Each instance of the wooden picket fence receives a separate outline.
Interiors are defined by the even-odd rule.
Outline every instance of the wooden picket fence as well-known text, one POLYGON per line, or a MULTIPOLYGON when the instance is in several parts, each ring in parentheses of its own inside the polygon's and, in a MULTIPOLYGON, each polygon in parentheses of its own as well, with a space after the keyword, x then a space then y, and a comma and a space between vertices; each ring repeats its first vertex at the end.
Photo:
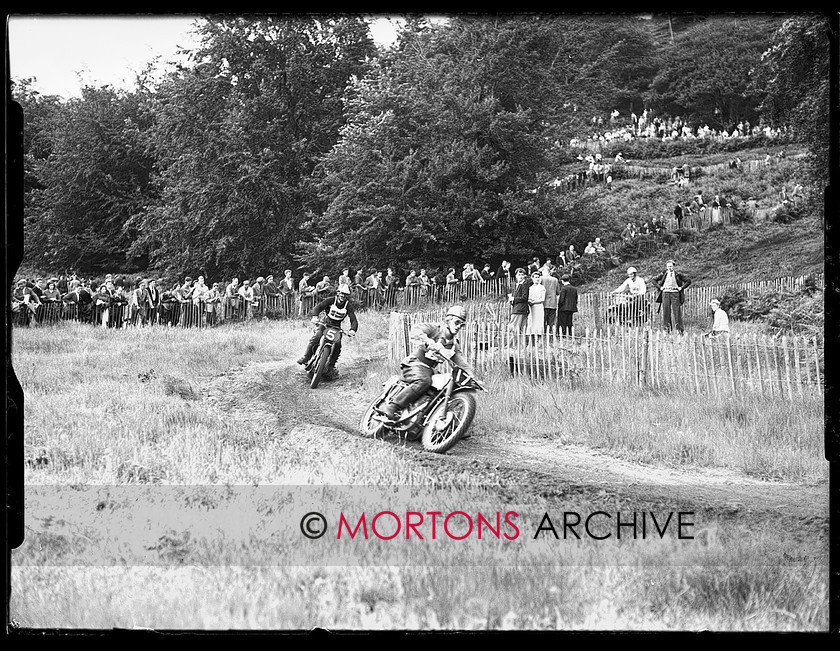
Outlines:
MULTIPOLYGON (((505 325, 486 320, 470 322, 459 336, 463 352, 480 375, 499 370, 520 379, 546 383, 565 381, 575 378, 716 396, 760 395, 793 401, 807 396, 821 397, 824 385, 824 346, 817 338, 795 336, 770 337, 756 335, 708 338, 699 333, 680 335, 643 328, 608 327, 602 330, 579 329, 567 338, 553 333, 535 336, 511 332, 505 325)), ((390 355, 393 363, 397 363, 412 350, 409 335, 411 324, 424 321, 421 313, 408 314, 393 312, 390 321, 390 355)))
MULTIPOLYGON (((648 293, 643 297, 632 298, 603 291, 578 293, 578 311, 574 317, 574 324, 579 329, 603 330, 609 327, 624 326, 648 327, 657 330, 662 328, 662 316, 659 304, 655 302, 656 290, 650 286, 648 293)), ((682 310, 685 329, 699 328, 709 330, 711 323, 711 313, 709 303, 712 298, 719 298, 736 291, 742 291, 748 296, 770 291, 799 290, 809 281, 824 290, 824 273, 813 274, 756 281, 705 286, 701 285, 691 285, 684 290, 685 300, 682 310)), ((471 320, 490 320, 503 327, 510 320, 511 308, 505 298, 510 288, 506 285, 496 286, 494 293, 449 294, 450 301, 418 304, 408 311, 417 312, 422 319, 441 320, 447 306, 457 302, 467 303, 471 320)))

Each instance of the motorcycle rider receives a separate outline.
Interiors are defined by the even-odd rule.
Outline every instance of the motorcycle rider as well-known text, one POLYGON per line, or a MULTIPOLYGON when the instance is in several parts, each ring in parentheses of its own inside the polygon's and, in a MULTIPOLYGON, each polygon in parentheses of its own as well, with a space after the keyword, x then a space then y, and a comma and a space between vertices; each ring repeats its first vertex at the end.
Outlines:
POLYGON ((426 392, 431 384, 435 366, 439 363, 428 356, 429 352, 451 359, 454 363, 469 370, 468 360, 462 355, 460 347, 455 337, 466 323, 466 309, 459 305, 454 305, 447 311, 442 323, 419 323, 412 326, 409 337, 414 346, 412 353, 403 359, 400 365, 401 379, 409 385, 394 396, 384 405, 379 410, 389 421, 393 421, 400 411, 415 401, 426 392))
MULTIPOLYGON (((351 328, 349 332, 351 336, 355 335, 358 329, 358 322, 353 305, 349 300, 350 294, 350 287, 340 284, 334 297, 329 297, 321 301, 314 306, 310 313, 312 323, 316 325, 313 334, 308 343, 305 353, 296 363, 306 366, 316 350, 327 325, 340 329, 345 317, 350 319, 351 328), (320 312, 326 312, 325 324, 319 320, 320 312)), ((328 367, 324 375, 325 379, 335 379, 338 373, 334 366, 341 353, 341 339, 339 338, 335 345, 328 367)))

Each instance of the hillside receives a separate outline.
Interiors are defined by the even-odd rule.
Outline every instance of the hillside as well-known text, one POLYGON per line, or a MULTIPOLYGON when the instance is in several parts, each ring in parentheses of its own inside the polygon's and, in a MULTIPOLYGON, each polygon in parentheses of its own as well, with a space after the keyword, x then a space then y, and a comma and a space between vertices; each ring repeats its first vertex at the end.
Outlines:
POLYGON ((789 224, 766 223, 758 224, 741 224, 718 230, 698 233, 694 241, 664 246, 645 258, 624 260, 620 266, 609 271, 599 278, 582 286, 585 291, 606 290, 615 289, 626 277, 626 268, 631 265, 637 267, 641 276, 646 280, 663 270, 668 259, 673 258, 680 269, 697 284, 710 285, 764 280, 785 276, 796 276, 822 271, 824 264, 824 235, 818 221, 813 217, 789 224))
MULTIPOLYGON (((669 258, 675 259, 679 267, 696 283, 707 285, 760 280, 822 271, 824 263, 824 235, 819 215, 805 215, 801 219, 785 224, 767 220, 758 222, 745 221, 722 228, 696 232, 687 240, 661 246, 645 257, 622 257, 621 265, 582 285, 583 290, 607 290, 618 286, 626 276, 626 267, 636 266, 641 276, 648 278, 659 272, 669 258)), ((682 189, 662 178, 624 179, 616 181, 610 189, 600 184, 580 190, 579 202, 595 215, 615 215, 599 222, 607 225, 601 239, 607 243, 618 241, 620 232, 628 221, 639 223, 656 216, 671 216, 675 203, 682 200, 685 206, 694 194, 701 193, 707 203, 717 194, 725 201, 739 208, 747 199, 754 199, 759 209, 771 209, 779 205, 778 192, 783 186, 789 190, 796 184, 805 184, 804 161, 789 159, 770 167, 751 172, 729 170, 701 176, 682 189)), ((711 166, 720 163, 718 154, 692 160, 692 165, 711 166)), ((766 149, 741 151, 742 160, 762 158, 766 149)), ((650 167, 667 166, 671 161, 662 159, 645 161, 650 167)), ((787 148, 798 153, 799 148, 787 148)))

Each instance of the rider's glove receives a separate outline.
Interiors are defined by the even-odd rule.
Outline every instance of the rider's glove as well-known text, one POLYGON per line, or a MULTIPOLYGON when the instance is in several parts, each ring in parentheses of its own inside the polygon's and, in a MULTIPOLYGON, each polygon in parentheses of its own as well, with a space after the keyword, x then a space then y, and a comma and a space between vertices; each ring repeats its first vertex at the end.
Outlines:
POLYGON ((319 319, 316 317, 311 317, 311 323, 315 324, 316 326, 319 322, 319 319))
POLYGON ((356 331, 352 329, 348 331, 348 334, 351 336, 355 336, 356 332, 356 331))

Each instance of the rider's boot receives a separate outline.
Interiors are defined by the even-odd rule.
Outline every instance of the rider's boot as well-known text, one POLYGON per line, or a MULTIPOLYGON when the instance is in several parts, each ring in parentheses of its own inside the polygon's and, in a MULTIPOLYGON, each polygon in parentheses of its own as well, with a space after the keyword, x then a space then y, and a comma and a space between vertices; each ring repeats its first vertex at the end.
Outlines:
POLYGON ((419 397, 419 396, 410 386, 405 388, 393 397, 386 403, 379 408, 379 411, 391 421, 395 420, 398 413, 419 397))
POLYGON ((306 365, 310 360, 314 352, 317 342, 318 337, 313 337, 314 343, 312 339, 308 342, 306 350, 303 356, 296 361, 300 365, 306 365))

